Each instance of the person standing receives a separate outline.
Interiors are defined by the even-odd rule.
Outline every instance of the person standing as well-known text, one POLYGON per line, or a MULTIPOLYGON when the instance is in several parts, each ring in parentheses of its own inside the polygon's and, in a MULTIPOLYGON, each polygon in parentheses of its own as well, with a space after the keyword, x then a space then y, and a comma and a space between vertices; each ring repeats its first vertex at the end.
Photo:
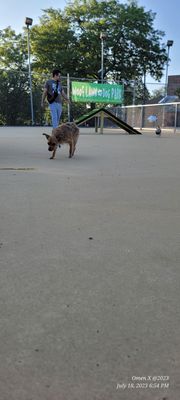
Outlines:
POLYGON ((57 128, 58 127, 62 112, 62 97, 67 101, 65 102, 69 102, 69 100, 66 95, 62 87, 60 79, 61 79, 60 74, 60 70, 55 68, 52 72, 52 79, 49 79, 45 84, 44 90, 42 96, 41 105, 43 109, 44 107, 44 102, 46 97, 48 102, 51 114, 52 124, 53 128, 57 128))

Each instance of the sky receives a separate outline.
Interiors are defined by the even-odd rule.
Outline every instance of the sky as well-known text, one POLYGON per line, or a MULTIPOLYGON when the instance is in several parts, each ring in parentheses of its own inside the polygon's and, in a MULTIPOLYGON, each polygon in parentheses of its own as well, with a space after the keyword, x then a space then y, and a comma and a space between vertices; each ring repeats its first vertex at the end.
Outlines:
MULTIPOLYGON (((170 49, 170 60, 168 70, 168 75, 180 75, 180 54, 178 41, 179 37, 180 0, 138 0, 138 5, 145 7, 145 11, 151 10, 156 13, 154 24, 154 28, 164 31, 165 35, 162 41, 166 44, 168 39, 174 41, 173 45, 170 49)), ((10 25, 17 33, 21 33, 24 25, 25 17, 29 17, 33 18, 33 24, 39 23, 39 17, 43 14, 43 10, 52 7, 56 9, 63 9, 69 1, 63 0, 33 0, 26 2, 23 0, 5 0, 1 3, 0 16, 0 31, 10 25)), ((151 88, 157 89, 154 80, 148 77, 146 81, 151 83, 151 88)), ((165 70, 161 82, 165 83, 165 70)), ((122 0, 121 3, 127 3, 126 1, 122 0)))

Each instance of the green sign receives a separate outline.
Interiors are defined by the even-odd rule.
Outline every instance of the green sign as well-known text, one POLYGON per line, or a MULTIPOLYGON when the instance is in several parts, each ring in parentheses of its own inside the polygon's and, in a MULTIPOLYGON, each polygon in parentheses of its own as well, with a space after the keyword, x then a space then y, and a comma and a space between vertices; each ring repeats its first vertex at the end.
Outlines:
POLYGON ((113 84, 106 84, 86 83, 73 81, 72 84, 72 100, 76 102, 84 102, 88 103, 89 102, 98 103, 117 104, 121 104, 123 101, 124 90, 123 89, 123 85, 113 84))

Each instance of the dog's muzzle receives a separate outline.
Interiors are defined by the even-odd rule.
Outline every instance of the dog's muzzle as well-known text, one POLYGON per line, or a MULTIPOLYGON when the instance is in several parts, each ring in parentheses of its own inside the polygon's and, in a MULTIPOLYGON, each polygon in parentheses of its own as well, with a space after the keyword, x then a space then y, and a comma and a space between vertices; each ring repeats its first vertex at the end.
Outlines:
POLYGON ((49 146, 48 151, 52 152, 55 148, 55 145, 54 147, 50 147, 49 146))

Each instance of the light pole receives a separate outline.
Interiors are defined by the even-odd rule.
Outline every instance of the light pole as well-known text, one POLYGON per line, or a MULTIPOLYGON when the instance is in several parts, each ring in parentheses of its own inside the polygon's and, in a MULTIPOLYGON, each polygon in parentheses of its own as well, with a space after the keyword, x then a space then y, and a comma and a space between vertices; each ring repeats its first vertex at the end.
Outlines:
POLYGON ((169 58, 170 48, 173 44, 173 40, 168 40, 166 46, 167 44, 168 50, 167 60, 166 67, 166 73, 165 88, 165 96, 167 96, 168 86, 168 74, 169 58))
POLYGON ((106 33, 102 32, 100 33, 101 45, 101 83, 103 83, 104 69, 104 41, 106 38, 106 33))
POLYGON ((30 91, 30 95, 31 113, 31 117, 32 125, 34 125, 34 119, 33 104, 32 87, 31 69, 30 54, 30 32, 29 28, 32 24, 34 19, 27 17, 26 16, 25 23, 27 27, 27 38, 28 52, 28 56, 29 74, 29 79, 30 91))
MULTIPOLYGON (((101 32, 100 34, 101 44, 101 71, 100 69, 101 75, 101 84, 103 84, 104 76, 104 41, 106 38, 106 34, 105 32, 101 32)), ((100 133, 103 134, 104 118, 104 114, 101 110, 100 117, 100 133)))

